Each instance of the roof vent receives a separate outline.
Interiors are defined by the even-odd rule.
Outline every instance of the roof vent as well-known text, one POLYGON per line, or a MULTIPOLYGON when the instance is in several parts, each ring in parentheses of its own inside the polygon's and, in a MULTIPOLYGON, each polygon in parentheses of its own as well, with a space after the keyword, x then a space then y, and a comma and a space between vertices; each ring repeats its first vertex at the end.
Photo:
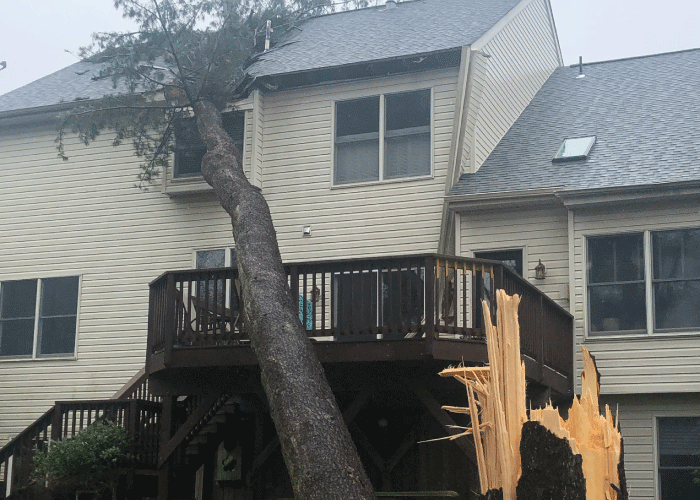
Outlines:
POLYGON ((578 63, 579 69, 579 73, 576 77, 577 79, 584 78, 585 78, 585 74, 583 73, 582 60, 582 56, 579 56, 579 65, 578 63))
POLYGON ((386 0, 385 6, 385 10, 395 9, 397 6, 397 4, 395 0, 386 0))
POLYGON ((565 139, 556 154, 552 160, 554 162, 558 162, 578 160, 587 158, 590 151, 596 140, 596 136, 590 136, 579 138, 565 139))

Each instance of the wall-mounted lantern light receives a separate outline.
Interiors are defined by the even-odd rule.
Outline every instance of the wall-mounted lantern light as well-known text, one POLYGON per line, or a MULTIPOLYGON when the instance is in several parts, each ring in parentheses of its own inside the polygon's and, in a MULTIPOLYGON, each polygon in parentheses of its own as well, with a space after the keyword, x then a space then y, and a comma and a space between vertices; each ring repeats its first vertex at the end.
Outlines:
POLYGON ((541 280, 545 279, 546 270, 545 265, 541 262, 541 258, 538 264, 535 268, 535 277, 536 279, 541 280))

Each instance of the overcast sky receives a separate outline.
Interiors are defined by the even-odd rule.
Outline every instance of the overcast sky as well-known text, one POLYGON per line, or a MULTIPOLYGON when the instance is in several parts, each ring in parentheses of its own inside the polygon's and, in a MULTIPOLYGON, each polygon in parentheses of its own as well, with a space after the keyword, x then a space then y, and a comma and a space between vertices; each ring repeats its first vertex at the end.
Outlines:
MULTIPOLYGON (((560 43, 565 64, 577 63, 579 54, 587 62, 613 59, 700 47, 700 0, 551 0, 560 43)), ((95 31, 129 30, 130 26, 113 8, 112 0, 26 0, 22 1, 4 1, 0 7, 0 61, 7 61, 7 69, 0 71, 0 95, 78 61, 76 57, 64 51, 77 51, 78 47, 89 43, 91 33, 95 31)))

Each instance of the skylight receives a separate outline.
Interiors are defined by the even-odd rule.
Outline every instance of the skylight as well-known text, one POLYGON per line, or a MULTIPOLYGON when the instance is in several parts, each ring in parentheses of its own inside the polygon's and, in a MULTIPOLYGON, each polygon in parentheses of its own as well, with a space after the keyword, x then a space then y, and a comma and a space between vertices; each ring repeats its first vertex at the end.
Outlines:
POLYGON ((583 159, 587 158, 589 152, 595 142, 596 138, 595 136, 588 137, 565 139, 554 157, 552 161, 556 162, 583 159))

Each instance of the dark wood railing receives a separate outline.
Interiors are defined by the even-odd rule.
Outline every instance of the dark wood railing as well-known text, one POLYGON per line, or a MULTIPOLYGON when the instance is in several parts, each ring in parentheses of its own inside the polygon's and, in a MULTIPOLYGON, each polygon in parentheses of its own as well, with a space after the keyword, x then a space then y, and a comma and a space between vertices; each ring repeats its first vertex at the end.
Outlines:
MULTIPOLYGON (((300 321, 312 338, 327 341, 425 338, 429 341, 446 335, 469 340, 484 340, 480 302, 485 299, 491 306, 495 319, 495 291, 501 287, 510 294, 517 293, 522 297, 520 309, 522 350, 524 354, 566 375, 572 374, 572 316, 532 285, 497 261, 434 255, 297 263, 285 265, 292 297, 298 297, 300 321)), ((246 345, 247 337, 243 320, 240 287, 237 269, 168 271, 150 284, 148 356, 163 351, 167 359, 174 348, 246 345)))
POLYGON ((0 469, 3 479, 0 498, 9 493, 8 498, 29 487, 34 454, 37 449, 44 449, 51 440, 69 439, 75 437, 80 430, 99 420, 108 420, 126 428, 132 445, 132 452, 136 459, 135 467, 141 469, 155 469, 157 465, 160 423, 162 407, 158 397, 152 396, 148 390, 148 381, 144 374, 140 373, 126 384, 113 399, 107 400, 58 402, 26 429, 0 449, 0 469))

